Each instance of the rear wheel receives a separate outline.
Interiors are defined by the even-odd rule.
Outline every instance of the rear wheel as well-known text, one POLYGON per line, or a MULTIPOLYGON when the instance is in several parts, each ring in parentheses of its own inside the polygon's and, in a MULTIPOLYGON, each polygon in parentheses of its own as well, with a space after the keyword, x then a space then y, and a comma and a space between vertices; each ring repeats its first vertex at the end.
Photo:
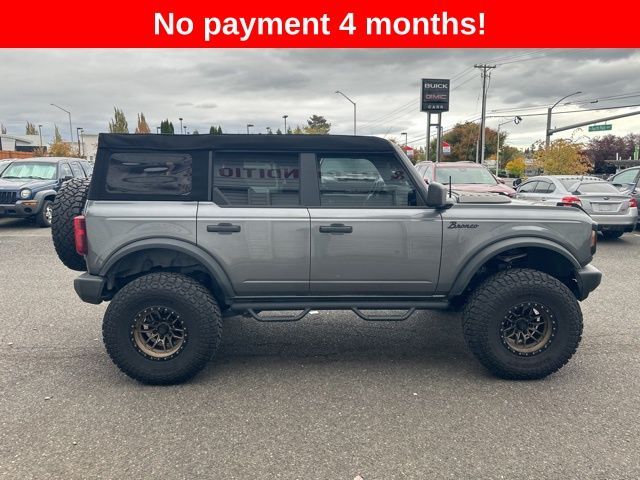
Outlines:
POLYGON ((219 345, 221 336, 221 315, 219 307, 209 291, 196 281, 182 274, 170 273, 152 273, 139 278, 126 285, 114 297, 106 311, 103 323, 103 339, 108 353, 115 364, 127 375, 141 382, 151 384, 173 384, 182 382, 192 377, 201 370, 215 353, 219 345))
POLYGON ((625 233, 621 230, 607 230, 602 232, 603 237, 606 239, 615 239, 619 238, 625 233))
POLYGON ((52 215, 51 222, 53 243, 57 254, 64 265, 73 270, 82 271, 86 271, 86 264, 85 259, 76 252, 75 245, 73 225, 73 218, 82 214, 87 198, 90 183, 90 179, 73 179, 64 183, 54 200, 52 208, 52 215))
POLYGON ((558 370, 567 363, 576 350, 581 338, 582 328, 582 316, 578 302, 570 290, 556 278, 539 271, 528 269, 511 269, 496 274, 481 284, 471 296, 464 310, 463 323, 465 339, 471 351, 484 366, 497 376, 509 379, 537 379, 542 378, 558 370))

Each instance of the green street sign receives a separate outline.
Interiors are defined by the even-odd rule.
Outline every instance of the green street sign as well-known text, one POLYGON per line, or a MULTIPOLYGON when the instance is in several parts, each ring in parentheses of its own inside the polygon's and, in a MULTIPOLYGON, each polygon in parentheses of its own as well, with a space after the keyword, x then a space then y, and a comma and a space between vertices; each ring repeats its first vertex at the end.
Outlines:
POLYGON ((604 124, 600 125, 592 125, 588 127, 588 131, 590 132, 599 131, 603 131, 612 130, 612 125, 610 124, 604 124))

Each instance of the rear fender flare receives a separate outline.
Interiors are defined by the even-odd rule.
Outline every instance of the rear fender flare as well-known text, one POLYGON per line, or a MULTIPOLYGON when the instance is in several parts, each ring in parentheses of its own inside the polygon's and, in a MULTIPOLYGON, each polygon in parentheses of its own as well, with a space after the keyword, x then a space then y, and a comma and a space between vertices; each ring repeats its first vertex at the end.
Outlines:
POLYGON ((228 276, 222 267, 213 257, 196 245, 191 243, 175 239, 167 238, 154 238, 136 241, 121 248, 109 256, 100 269, 99 275, 105 277, 116 264, 120 260, 133 253, 144 250, 153 249, 173 250, 191 256, 203 265, 221 289, 224 297, 224 302, 228 304, 234 296, 232 284, 228 276))

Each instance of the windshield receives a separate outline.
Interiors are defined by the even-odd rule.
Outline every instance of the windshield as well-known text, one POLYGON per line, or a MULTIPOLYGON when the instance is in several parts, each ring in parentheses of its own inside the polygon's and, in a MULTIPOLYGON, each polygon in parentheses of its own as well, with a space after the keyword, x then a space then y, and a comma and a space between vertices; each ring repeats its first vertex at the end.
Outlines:
POLYGON ((1 178, 12 179, 30 179, 51 180, 56 178, 56 173, 57 171, 56 164, 52 163, 14 162, 2 173, 1 178))
POLYGON ((449 177, 451 177, 451 184, 479 184, 496 185, 497 183, 495 179, 488 170, 484 168, 474 167, 466 167, 462 166, 448 167, 436 167, 436 181, 445 184, 449 183, 449 177))

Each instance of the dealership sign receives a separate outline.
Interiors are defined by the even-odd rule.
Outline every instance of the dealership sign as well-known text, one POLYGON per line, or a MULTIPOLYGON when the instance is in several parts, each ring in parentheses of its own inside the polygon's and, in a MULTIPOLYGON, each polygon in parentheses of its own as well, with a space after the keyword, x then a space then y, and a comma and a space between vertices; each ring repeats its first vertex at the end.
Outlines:
POLYGON ((445 112, 449 111, 450 79, 422 79, 421 94, 421 111, 426 112, 445 112))

